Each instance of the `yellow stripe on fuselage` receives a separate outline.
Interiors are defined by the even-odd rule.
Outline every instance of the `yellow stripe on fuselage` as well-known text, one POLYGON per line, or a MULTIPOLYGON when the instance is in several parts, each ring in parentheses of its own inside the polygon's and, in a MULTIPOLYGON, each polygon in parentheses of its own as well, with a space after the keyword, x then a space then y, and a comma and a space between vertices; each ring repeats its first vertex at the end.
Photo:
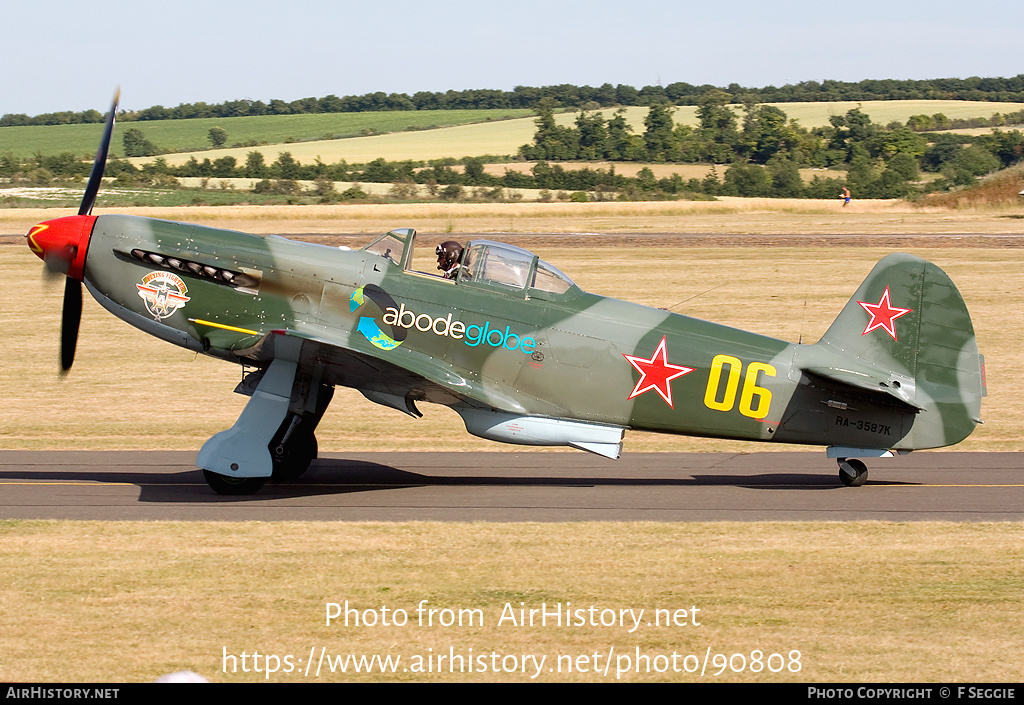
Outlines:
POLYGON ((253 335, 259 335, 259 332, 254 330, 237 327, 199 319, 194 319, 190 318, 189 321, 200 325, 235 332, 253 335))

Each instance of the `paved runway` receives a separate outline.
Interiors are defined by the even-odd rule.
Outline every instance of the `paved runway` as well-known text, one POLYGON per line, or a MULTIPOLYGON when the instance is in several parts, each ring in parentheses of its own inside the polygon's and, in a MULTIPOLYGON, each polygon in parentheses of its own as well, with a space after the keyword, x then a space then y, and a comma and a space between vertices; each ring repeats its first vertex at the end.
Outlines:
POLYGON ((140 451, 0 451, 0 519, 178 520, 362 520, 523 521, 644 520, 662 521, 863 520, 995 521, 1024 519, 1024 478, 1020 453, 920 452, 898 458, 869 460, 869 482, 861 488, 845 488, 839 484, 835 462, 820 452, 628 454, 616 462, 582 453, 332 453, 318 459, 301 479, 287 484, 269 484, 251 497, 221 497, 211 491, 194 465, 194 452, 140 451))

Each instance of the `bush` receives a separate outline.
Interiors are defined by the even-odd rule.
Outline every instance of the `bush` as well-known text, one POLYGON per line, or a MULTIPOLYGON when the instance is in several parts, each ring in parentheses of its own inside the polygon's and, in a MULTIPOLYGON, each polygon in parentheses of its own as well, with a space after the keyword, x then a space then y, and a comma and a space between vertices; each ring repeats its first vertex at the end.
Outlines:
POLYGON ((280 179, 272 181, 264 179, 254 185, 253 192, 259 194, 278 194, 282 195, 293 196, 301 194, 302 190, 301 186, 294 180, 280 179))
POLYGON ((399 199, 412 199, 418 196, 419 190, 418 185, 410 181, 401 181, 393 184, 389 190, 389 195, 394 198, 399 199))
POLYGON ((451 184, 440 190, 440 197, 446 200, 457 200, 463 196, 463 186, 456 184, 451 184))
POLYGON ((155 145, 145 138, 141 130, 135 128, 131 128, 126 131, 123 136, 123 143, 126 157, 135 157, 154 156, 159 153, 155 145))
POLYGON ((841 179, 825 178, 816 175, 809 184, 805 187, 804 191, 805 197, 816 199, 830 199, 839 198, 843 186, 845 182, 841 179))
POLYGON ((359 184, 355 184, 339 194, 341 200, 364 200, 370 198, 369 194, 362 190, 359 184))
POLYGON ((752 164, 733 164, 727 170, 724 176, 724 184, 722 190, 722 195, 749 197, 761 197, 770 195, 771 189, 767 173, 763 167, 752 164))

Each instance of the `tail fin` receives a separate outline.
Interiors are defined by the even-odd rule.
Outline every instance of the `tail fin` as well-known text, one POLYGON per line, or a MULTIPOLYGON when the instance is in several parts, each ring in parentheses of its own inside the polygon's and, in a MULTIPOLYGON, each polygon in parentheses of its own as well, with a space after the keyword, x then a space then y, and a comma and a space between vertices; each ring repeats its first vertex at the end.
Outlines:
POLYGON ((882 391, 918 411, 913 428, 900 446, 912 449, 947 446, 965 439, 980 421, 981 398, 985 395, 983 357, 978 353, 972 321, 961 295, 947 275, 937 265, 908 254, 892 254, 880 260, 815 347, 821 354, 810 372, 876 392, 882 391))

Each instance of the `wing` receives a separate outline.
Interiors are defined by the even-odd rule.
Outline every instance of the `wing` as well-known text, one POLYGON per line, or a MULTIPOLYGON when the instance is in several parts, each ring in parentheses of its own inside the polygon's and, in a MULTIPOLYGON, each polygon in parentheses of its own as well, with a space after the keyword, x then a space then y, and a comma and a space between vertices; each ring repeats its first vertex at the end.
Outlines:
MULTIPOLYGON (((335 342, 292 330, 279 330, 262 339, 259 344, 245 354, 254 359, 278 359, 283 349, 299 344, 298 368, 324 384, 353 387, 374 402, 397 409, 414 417, 422 416, 414 402, 423 401, 449 406, 462 416, 468 432, 495 441, 525 445, 566 445, 611 458, 617 458, 621 452, 624 426, 566 419, 557 414, 540 414, 528 412, 516 398, 514 390, 493 380, 488 381, 486 388, 480 380, 461 375, 445 361, 414 352, 403 356, 401 365, 365 352, 354 350, 335 342)), ((243 388, 236 391, 253 393, 243 388)))
POLYGON ((521 413, 526 411, 509 392, 488 384, 486 390, 480 381, 459 373, 457 369, 442 360, 411 351, 401 357, 401 365, 369 352, 357 351, 338 341, 291 329, 282 329, 263 337, 252 349, 238 352, 241 356, 260 361, 268 361, 277 357, 283 340, 300 341, 299 367, 320 379, 321 383, 355 388, 373 401, 397 408, 414 416, 420 416, 413 403, 419 401, 455 406, 466 406, 521 413))

